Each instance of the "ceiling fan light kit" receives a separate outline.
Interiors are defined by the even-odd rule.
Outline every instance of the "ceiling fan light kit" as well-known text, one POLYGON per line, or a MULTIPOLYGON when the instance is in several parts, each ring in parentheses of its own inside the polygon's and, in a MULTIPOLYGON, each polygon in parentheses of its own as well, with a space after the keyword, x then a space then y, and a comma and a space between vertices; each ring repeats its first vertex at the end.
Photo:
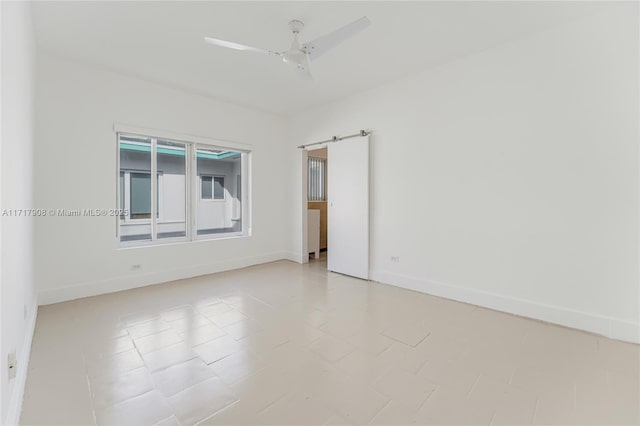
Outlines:
POLYGON ((205 42, 214 45, 221 47, 244 51, 248 51, 281 57, 283 62, 293 67, 299 76, 311 80, 310 63, 331 49, 337 46, 349 38, 362 30, 371 24, 370 20, 365 16, 328 34, 301 45, 298 39, 298 34, 304 29, 304 23, 299 20, 290 20, 289 27, 293 34, 294 38, 289 50, 281 52, 254 47, 224 40, 207 37, 204 38, 205 42))

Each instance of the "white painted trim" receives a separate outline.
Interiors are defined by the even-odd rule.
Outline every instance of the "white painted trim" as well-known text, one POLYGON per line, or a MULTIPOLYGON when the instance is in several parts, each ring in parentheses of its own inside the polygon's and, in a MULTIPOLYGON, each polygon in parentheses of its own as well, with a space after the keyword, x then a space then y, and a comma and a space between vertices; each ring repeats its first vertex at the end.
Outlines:
POLYGON ((285 255, 285 259, 294 262, 301 264, 306 263, 308 263, 308 254, 306 258, 302 255, 298 253, 292 252, 286 252, 285 255))
POLYGON ((384 271, 371 271, 371 279, 378 282, 467 303, 513 314, 557 324, 598 334, 614 339, 635 343, 640 343, 640 323, 625 320, 572 309, 554 305, 550 305, 529 300, 507 296, 429 280, 425 280, 384 271))
POLYGON ((17 372, 12 395, 8 405, 7 414, 5 424, 8 426, 18 425, 21 413, 27 377, 29 360, 36 323, 38 306, 34 301, 31 307, 25 323, 25 334, 23 344, 17 360, 17 372))
POLYGON ((223 140, 200 136, 174 132, 167 130, 147 128, 118 123, 114 123, 113 128, 114 132, 119 133, 132 134, 157 138, 172 140, 182 142, 188 142, 192 143, 210 145, 214 147, 231 148, 247 152, 254 150, 252 146, 248 144, 233 141, 223 140))
POLYGON ((233 259, 214 263, 203 264, 144 274, 133 274, 105 280, 82 283, 53 289, 46 289, 38 291, 38 305, 45 305, 82 298, 117 292, 162 283, 241 268, 281 260, 289 260, 289 252, 275 252, 251 257, 233 259))

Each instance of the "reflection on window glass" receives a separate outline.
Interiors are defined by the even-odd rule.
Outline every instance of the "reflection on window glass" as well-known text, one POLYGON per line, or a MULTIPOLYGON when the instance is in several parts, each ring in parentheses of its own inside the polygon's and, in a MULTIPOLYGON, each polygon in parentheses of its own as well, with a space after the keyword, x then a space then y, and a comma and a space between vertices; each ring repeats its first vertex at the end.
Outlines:
POLYGON ((119 209, 126 210, 128 214, 120 216, 120 241, 147 240, 151 239, 151 154, 151 138, 127 136, 120 136, 119 142, 120 184, 119 209))
POLYGON ((186 196, 187 192, 186 167, 186 144, 158 139, 156 147, 156 167, 162 182, 158 186, 157 209, 160 214, 157 221, 156 230, 158 239, 181 237, 186 236, 186 196))
POLYGON ((196 152, 197 174, 199 178, 200 194, 197 205, 197 234, 202 235, 243 231, 242 230, 241 189, 239 185, 240 181, 234 177, 242 174, 241 153, 227 150, 198 147, 196 152))

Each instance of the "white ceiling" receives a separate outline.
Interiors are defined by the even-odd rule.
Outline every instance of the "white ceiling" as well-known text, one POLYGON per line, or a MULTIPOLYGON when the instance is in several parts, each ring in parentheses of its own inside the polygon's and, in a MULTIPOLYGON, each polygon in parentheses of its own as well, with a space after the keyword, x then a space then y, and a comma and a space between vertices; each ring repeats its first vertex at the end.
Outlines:
POLYGON ((372 2, 366 1, 340 2, 59 2, 35 2, 33 11, 38 45, 44 50, 132 75, 263 110, 284 114, 347 96, 457 58, 515 39, 605 8, 607 2, 504 2, 372 2), (312 64, 315 81, 310 83, 297 77, 291 69, 274 57, 224 49, 205 44, 202 37, 209 36, 280 51, 289 48, 292 38, 286 23, 292 19, 302 19, 306 26, 301 35, 301 41, 308 41, 363 16, 371 18, 371 26, 312 64))

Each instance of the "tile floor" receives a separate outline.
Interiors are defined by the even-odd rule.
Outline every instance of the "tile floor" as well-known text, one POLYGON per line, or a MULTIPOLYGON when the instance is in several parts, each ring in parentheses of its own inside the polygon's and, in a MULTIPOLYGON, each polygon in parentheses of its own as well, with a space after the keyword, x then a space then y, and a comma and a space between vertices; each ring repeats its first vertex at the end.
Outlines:
POLYGON ((305 266, 284 261, 254 267, 43 307, 39 310, 21 420, 22 425, 365 425, 435 424, 440 425, 640 425, 639 363, 640 347, 568 329, 388 286, 327 273, 322 260, 305 266))

